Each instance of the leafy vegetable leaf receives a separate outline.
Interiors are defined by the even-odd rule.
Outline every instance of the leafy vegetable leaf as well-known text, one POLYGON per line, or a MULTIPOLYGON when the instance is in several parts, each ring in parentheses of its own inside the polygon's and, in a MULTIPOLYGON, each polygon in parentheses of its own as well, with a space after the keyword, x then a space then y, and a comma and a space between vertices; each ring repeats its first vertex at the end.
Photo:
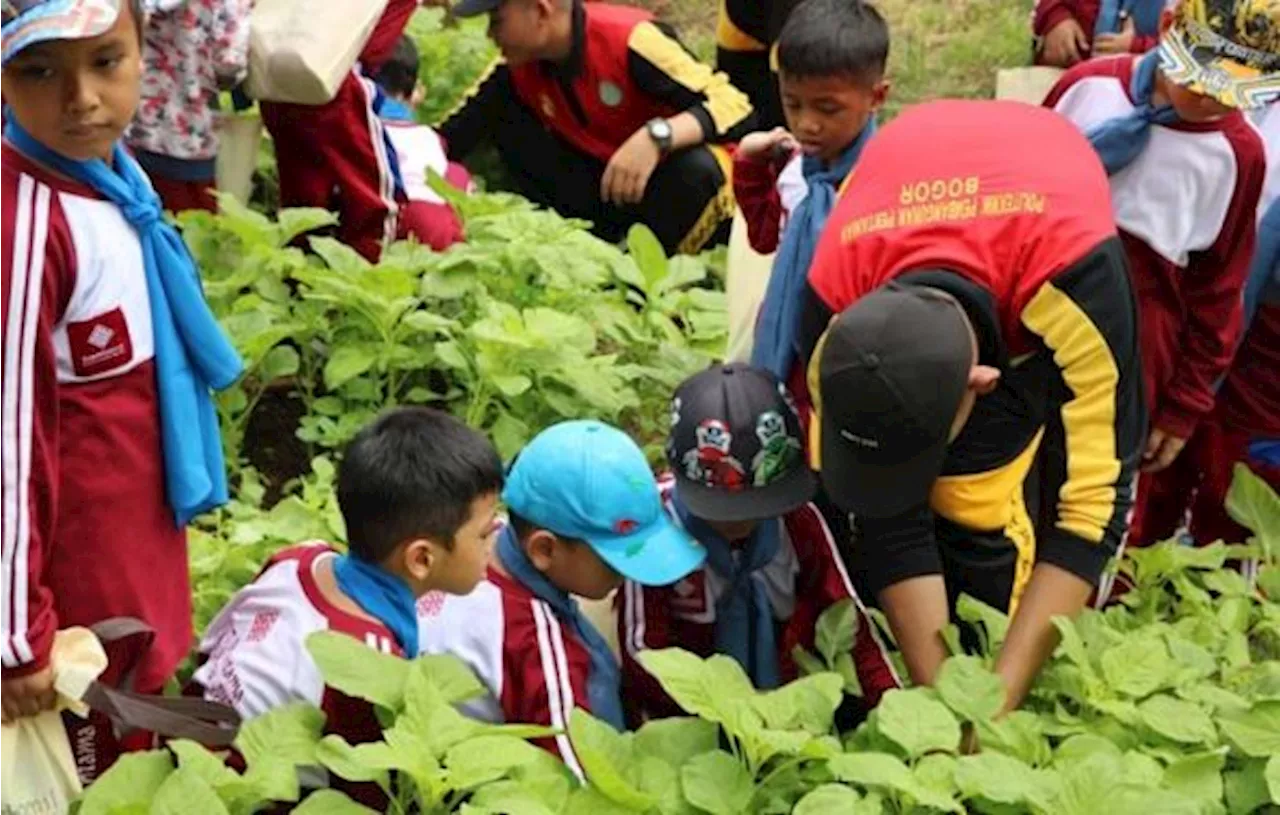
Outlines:
POLYGON ((940 670, 936 683, 936 689, 944 702, 957 714, 967 721, 981 721, 993 718, 1004 706, 1006 694, 1003 682, 985 666, 980 658, 969 656, 957 656, 947 660, 940 670))
POLYGON ((851 652, 855 642, 858 621, 856 607, 851 599, 845 599, 827 608, 818 618, 815 629, 815 643, 818 651, 829 666, 833 667, 839 655, 851 652))
POLYGON ((677 768, 681 767, 690 759, 696 755, 717 749, 719 730, 713 723, 697 718, 673 717, 648 721, 635 733, 633 747, 637 753, 658 758, 677 768))
POLYGON ((890 690, 882 699, 878 708, 878 719, 880 732, 906 750, 909 756, 917 757, 931 751, 955 752, 958 747, 961 735, 959 724, 953 714, 941 703, 931 698, 925 688, 916 688, 908 690, 890 690))
POLYGON ((213 788, 193 769, 179 768, 168 776, 156 791, 150 805, 151 815, 185 815, 192 812, 209 813, 209 815, 227 815, 228 810, 213 788))
POLYGON ((738 815, 747 811, 754 792, 754 785, 748 771, 731 755, 719 749, 694 757, 681 769, 681 778, 685 796, 693 805, 714 815, 738 815))
POLYGON ((1221 714, 1218 720, 1219 726, 1226 737, 1236 748, 1246 755, 1266 758, 1280 753, 1280 701, 1270 701, 1257 704, 1247 712, 1228 711, 1221 714))
POLYGON ((168 753, 162 750, 154 750, 144 752, 130 753, 121 757, 87 789, 81 800, 80 815, 106 815, 116 810, 134 805, 147 805, 167 778, 174 772, 174 766, 168 753))
POLYGON ((664 689, 678 705, 688 712, 713 722, 724 724, 732 714, 727 702, 752 698, 754 692, 749 679, 737 662, 728 656, 718 655, 704 661, 692 654, 677 648, 641 651, 636 658, 646 670, 657 678, 664 689))
POLYGON ((1211 744, 1216 742, 1216 730, 1208 714, 1199 705, 1162 694, 1152 697, 1139 704, 1139 712, 1144 724, 1161 735, 1178 742, 1189 744, 1211 744))
POLYGON ((376 815, 375 811, 356 802, 343 793, 332 789, 323 789, 313 792, 304 799, 301 804, 292 810, 293 815, 376 815))
POLYGON ((1221 751, 1190 755, 1179 759, 1164 769, 1163 782, 1165 787, 1184 796, 1209 804, 1218 804, 1222 801, 1224 792, 1222 773, 1226 758, 1221 751))
POLYGON ((638 789, 628 775, 633 759, 633 752, 626 736, 617 732, 610 726, 577 707, 570 716, 569 732, 574 750, 588 779, 603 795, 624 806, 644 811, 656 804, 653 797, 638 789))
POLYGON ((805 795, 797 804, 792 815, 829 815, 829 813, 848 813, 862 801, 861 796, 850 787, 833 783, 818 786, 805 795))
POLYGON ((398 710, 403 704, 404 687, 410 672, 410 663, 404 659, 378 652, 352 637, 334 631, 319 631, 307 637, 307 648, 328 685, 348 695, 368 701, 392 711, 398 710))

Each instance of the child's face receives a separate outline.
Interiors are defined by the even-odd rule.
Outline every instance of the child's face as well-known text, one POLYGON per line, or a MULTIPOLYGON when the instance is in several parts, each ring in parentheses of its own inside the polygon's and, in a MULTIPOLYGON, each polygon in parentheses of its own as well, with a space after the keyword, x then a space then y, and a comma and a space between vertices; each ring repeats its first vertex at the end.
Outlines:
POLYGON ((452 547, 448 549, 431 542, 426 543, 431 547, 430 565, 419 580, 412 581, 416 594, 422 594, 430 590, 438 590, 449 594, 464 595, 470 593, 483 578, 500 524, 497 517, 498 494, 492 493, 473 500, 468 518, 456 533, 452 547))
POLYGON ((531 561, 556 587, 573 594, 593 600, 603 599, 622 584, 623 578, 597 555, 591 547, 585 543, 562 539, 545 530, 537 530, 526 544, 531 561))
POLYGON ((858 135, 871 117, 882 105, 888 93, 888 82, 882 78, 871 85, 847 76, 797 77, 782 74, 779 79, 782 102, 788 129, 800 144, 805 153, 829 162, 837 158, 858 135))
POLYGON ((59 154, 76 160, 109 159, 114 145, 134 115, 139 100, 142 66, 137 30, 129 2, 121 2, 121 11, 112 29, 97 37, 74 40, 55 40, 32 45, 15 56, 1 73, 3 99, 11 108, 13 117, 31 136, 59 154))
POLYGON ((1190 123, 1201 123, 1215 121, 1231 113, 1233 109, 1210 96, 1195 92, 1172 82, 1167 82, 1165 92, 1170 104, 1181 120, 1190 123))

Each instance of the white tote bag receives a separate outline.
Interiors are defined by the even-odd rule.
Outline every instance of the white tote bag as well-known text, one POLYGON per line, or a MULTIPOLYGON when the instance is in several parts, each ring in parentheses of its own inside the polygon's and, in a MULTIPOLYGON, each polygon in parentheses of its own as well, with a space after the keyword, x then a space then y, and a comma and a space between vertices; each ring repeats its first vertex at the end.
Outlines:
POLYGON ((356 61, 387 5, 385 0, 256 0, 250 19, 249 65, 246 87, 251 97, 260 100, 321 106, 332 100, 356 61))

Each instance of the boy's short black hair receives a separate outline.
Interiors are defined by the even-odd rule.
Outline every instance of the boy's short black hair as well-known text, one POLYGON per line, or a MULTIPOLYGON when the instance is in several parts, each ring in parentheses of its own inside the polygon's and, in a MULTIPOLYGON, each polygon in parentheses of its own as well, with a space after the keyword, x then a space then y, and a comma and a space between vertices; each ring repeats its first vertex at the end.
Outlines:
POLYGON ((385 91, 396 96, 407 97, 412 95, 417 85, 420 59, 416 46, 408 36, 401 36, 391 54, 378 70, 376 81, 385 91))
MULTIPOLYGON (((544 528, 515 513, 508 510, 508 521, 517 539, 522 542, 536 531, 544 528)), ((588 545, 586 541, 561 535, 549 529, 559 540, 573 544, 588 545)))
POLYGON ((501 491, 504 471, 498 453, 486 437, 446 413, 423 407, 400 407, 383 413, 356 435, 346 448, 338 470, 337 497, 347 529, 350 553, 368 562, 381 563, 400 543, 423 536, 451 548, 458 529, 468 520, 474 500, 501 491))
POLYGON ((803 0, 791 13, 782 29, 777 45, 777 60, 780 73, 786 76, 801 78, 843 76, 868 84, 878 81, 885 72, 889 49, 889 30, 884 18, 874 6, 861 0, 803 0))

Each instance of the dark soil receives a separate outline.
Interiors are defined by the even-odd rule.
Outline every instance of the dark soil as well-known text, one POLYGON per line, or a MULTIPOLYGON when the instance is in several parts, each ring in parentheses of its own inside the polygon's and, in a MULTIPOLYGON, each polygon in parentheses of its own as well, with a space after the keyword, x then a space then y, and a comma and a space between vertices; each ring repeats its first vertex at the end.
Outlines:
POLYGON ((306 412, 301 400, 284 389, 265 392, 254 409, 246 430, 243 448, 251 466, 258 470, 267 489, 265 505, 270 506, 279 500, 282 487, 290 480, 309 472, 311 455, 307 444, 297 438, 296 433, 301 418, 306 412))

